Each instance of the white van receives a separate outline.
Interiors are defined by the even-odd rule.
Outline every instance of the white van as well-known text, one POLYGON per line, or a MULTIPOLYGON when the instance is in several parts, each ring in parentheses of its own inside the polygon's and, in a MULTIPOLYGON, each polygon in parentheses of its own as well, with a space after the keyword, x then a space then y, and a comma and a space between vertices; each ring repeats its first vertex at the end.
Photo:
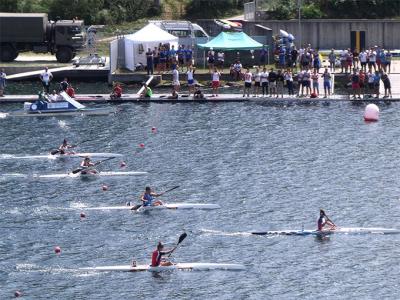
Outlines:
POLYGON ((188 21, 172 20, 150 20, 149 23, 152 23, 157 26, 175 36, 179 37, 179 44, 185 46, 185 49, 189 47, 193 49, 197 43, 206 43, 209 39, 209 35, 205 32, 203 28, 197 24, 188 21))

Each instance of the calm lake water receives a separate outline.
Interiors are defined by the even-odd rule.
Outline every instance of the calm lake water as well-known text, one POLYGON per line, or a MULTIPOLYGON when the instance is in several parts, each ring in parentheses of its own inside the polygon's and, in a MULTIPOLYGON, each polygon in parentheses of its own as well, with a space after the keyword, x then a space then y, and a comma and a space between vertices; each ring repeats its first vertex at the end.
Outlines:
MULTIPOLYGON (((0 291, 2 299, 12 298, 15 290, 20 290, 26 299, 317 299, 397 299, 399 294, 400 270, 400 235, 335 235, 323 240, 308 236, 250 236, 206 233, 205 229, 229 233, 241 231, 315 228, 319 209, 323 207, 338 226, 400 228, 399 141, 398 126, 400 119, 398 103, 381 107, 381 121, 367 125, 362 118, 364 107, 341 104, 280 107, 253 103, 225 103, 179 104, 122 104, 117 115, 94 117, 0 119, 0 153, 18 155, 43 154, 60 144, 64 136, 74 143, 90 139, 78 149, 87 152, 114 152, 123 154, 128 167, 120 169, 120 159, 111 160, 100 166, 101 170, 119 171, 134 170, 150 172, 145 176, 103 177, 92 181, 70 178, 41 180, 0 175, 0 291), (174 262, 211 262, 242 263, 247 267, 245 271, 168 272, 155 274, 149 272, 133 273, 90 273, 78 271, 80 267, 129 264, 134 257, 139 263, 149 263, 151 253, 160 239, 172 247, 183 231, 189 235, 173 255, 174 262), (160 191, 176 185, 181 187, 161 197, 167 202, 218 203, 222 209, 207 211, 194 210, 158 211, 136 214, 126 211, 85 211, 84 206, 124 205, 126 201, 136 201, 146 184, 160 191), (61 246, 61 256, 54 253, 54 246, 61 246), (82 210, 86 212, 86 218, 81 220, 79 215, 82 210), (101 191, 102 184, 110 186, 108 191, 101 191), (138 148, 140 143, 146 144, 144 149, 138 148), (157 128, 157 134, 151 131, 152 126, 157 128)), ((41 174, 66 173, 76 167, 80 160, 9 160, 0 160, 1 173, 41 174)), ((1 111, 16 109, 21 105, 1 105, 1 111)), ((96 93, 109 88, 104 84, 100 84, 96 93)), ((28 84, 24 93, 31 91, 28 84)))

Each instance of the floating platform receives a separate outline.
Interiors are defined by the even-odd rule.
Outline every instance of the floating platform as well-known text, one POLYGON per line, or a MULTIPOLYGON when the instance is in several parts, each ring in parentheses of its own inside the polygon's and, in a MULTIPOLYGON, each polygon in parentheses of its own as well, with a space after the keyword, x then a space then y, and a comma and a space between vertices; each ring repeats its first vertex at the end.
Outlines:
MULTIPOLYGON (((320 98, 299 97, 284 95, 278 98, 274 97, 264 97, 260 96, 256 97, 252 96, 248 97, 241 94, 221 94, 215 97, 209 94, 205 94, 205 98, 201 99, 190 96, 189 98, 188 94, 180 94, 177 99, 171 99, 168 94, 155 94, 150 98, 142 98, 137 94, 126 94, 118 99, 111 99, 109 94, 79 94, 81 95, 76 95, 75 100, 81 103, 89 102, 96 103, 122 103, 126 102, 143 103, 149 102, 164 103, 197 102, 201 103, 208 102, 251 102, 274 103, 319 103, 342 102, 352 102, 353 104, 372 103, 383 103, 400 102, 400 95, 395 95, 394 98, 372 98, 354 99, 344 95, 334 95, 327 98, 319 97, 320 98)), ((37 100, 38 96, 36 95, 6 95, 0 98, 0 103, 10 103, 33 102, 37 100)))

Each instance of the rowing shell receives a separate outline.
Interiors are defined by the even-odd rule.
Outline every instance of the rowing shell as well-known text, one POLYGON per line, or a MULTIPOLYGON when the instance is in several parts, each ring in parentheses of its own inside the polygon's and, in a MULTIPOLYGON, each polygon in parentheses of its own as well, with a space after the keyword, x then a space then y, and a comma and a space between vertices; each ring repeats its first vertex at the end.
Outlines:
POLYGON ((369 228, 355 227, 353 228, 337 228, 334 230, 325 230, 321 231, 315 230, 290 230, 274 231, 254 232, 250 232, 251 234, 256 235, 295 235, 299 236, 316 235, 316 236, 320 235, 343 234, 399 234, 400 230, 396 229, 386 228, 369 228))
POLYGON ((91 153, 87 152, 89 153, 78 153, 59 155, 61 154, 50 155, 52 154, 44 155, 32 155, 18 156, 10 154, 0 154, 0 159, 52 159, 77 158, 84 157, 101 158, 120 157, 124 156, 122 154, 114 153, 91 153))
MULTIPOLYGON (((218 209, 221 207, 220 206, 216 204, 212 204, 190 203, 168 203, 170 204, 166 204, 157 206, 153 206, 141 207, 137 210, 138 212, 143 211, 157 209, 218 209)), ((100 207, 90 207, 84 209, 88 210, 131 210, 133 206, 129 206, 125 205, 126 206, 112 206, 106 207, 108 206, 100 207)))
POLYGON ((148 265, 138 265, 134 267, 127 265, 111 266, 91 267, 81 268, 78 270, 85 271, 115 271, 134 272, 147 271, 156 272, 178 270, 196 270, 200 271, 207 270, 232 270, 237 271, 245 269, 244 265, 238 264, 211 263, 210 263, 179 263, 169 266, 164 266, 152 267, 148 265))

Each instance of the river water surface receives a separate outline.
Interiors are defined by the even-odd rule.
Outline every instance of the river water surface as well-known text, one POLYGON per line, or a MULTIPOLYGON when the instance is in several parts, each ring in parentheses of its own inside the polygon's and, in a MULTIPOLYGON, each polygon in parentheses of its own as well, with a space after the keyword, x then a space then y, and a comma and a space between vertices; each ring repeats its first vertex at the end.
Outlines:
MULTIPOLYGON (((311 236, 252 236, 228 234, 241 231, 315 228, 319 209, 323 207, 338 226, 400 228, 399 133, 400 116, 397 104, 381 107, 381 121, 367 125, 362 119, 363 107, 345 103, 326 106, 270 106, 253 103, 223 103, 183 104, 121 104, 116 115, 95 117, 45 118, 8 118, 0 120, 0 153, 18 155, 46 153, 66 137, 73 143, 90 139, 78 149, 85 152, 114 152, 124 154, 125 168, 120 168, 120 158, 103 163, 99 169, 112 171, 133 170, 150 172, 145 176, 112 177, 87 180, 75 178, 41 180, 12 176, 3 174, 41 174, 66 173, 78 165, 79 160, 0 160, 0 280, 0 299, 12 298, 15 290, 20 290, 26 299, 317 299, 397 299, 399 294, 400 270, 400 235, 334 235, 326 239, 318 239, 311 236), (134 257, 139 263, 149 263, 151 253, 160 239, 172 247, 183 231, 189 235, 172 256, 175 262, 210 262, 243 263, 246 271, 205 271, 152 273, 148 272, 132 273, 117 272, 103 273, 80 272, 79 267, 129 264, 134 257), (85 206, 101 206, 122 205, 127 201, 136 201, 147 184, 160 191, 176 185, 181 187, 161 198, 167 202, 217 203, 223 207, 219 210, 203 211, 197 210, 155 211, 139 214, 128 211, 85 211, 85 206), (54 253, 54 246, 61 246, 60 256, 54 253), (227 234, 214 234, 206 230, 216 230, 227 234), (101 191, 102 184, 108 185, 109 191, 101 191), (86 218, 80 219, 80 211, 86 212, 86 218)), ((20 105, 2 105, 1 111, 17 109, 20 105)))

